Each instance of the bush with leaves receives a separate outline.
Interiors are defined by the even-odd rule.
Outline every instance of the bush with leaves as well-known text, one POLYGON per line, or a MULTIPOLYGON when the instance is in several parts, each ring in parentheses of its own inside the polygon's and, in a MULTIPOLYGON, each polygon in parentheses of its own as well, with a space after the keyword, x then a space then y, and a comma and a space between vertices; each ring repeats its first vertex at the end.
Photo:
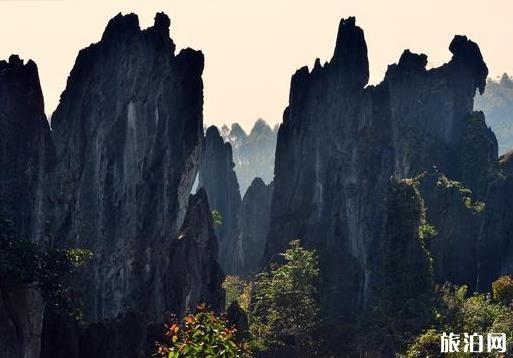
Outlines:
POLYGON ((506 305, 511 305, 513 302, 513 276, 503 276, 492 283, 492 288, 493 298, 498 301, 506 305))
POLYGON ((293 346, 304 356, 315 356, 317 350, 318 340, 316 333, 319 326, 319 307, 317 290, 319 275, 318 259, 316 253, 305 249, 301 246, 299 241, 292 241, 289 248, 282 254, 284 261, 281 265, 273 264, 269 270, 257 275, 253 289, 251 308, 251 329, 254 337, 268 347, 293 346))
POLYGON ((216 209, 213 209, 211 212, 212 221, 214 226, 217 227, 221 226, 223 223, 223 217, 220 211, 216 209))
POLYGON ((229 325, 227 320, 210 311, 204 306, 199 306, 197 313, 187 315, 183 320, 183 324, 179 324, 179 322, 173 317, 171 324, 166 326, 165 340, 157 345, 157 352, 156 356, 164 358, 183 358, 187 357, 202 358, 218 358, 250 357, 250 353, 246 342, 237 340, 235 336, 236 330, 229 325))
POLYGON ((240 306, 240 307, 246 311, 248 311, 250 303, 251 293, 251 289, 252 283, 239 276, 229 275, 226 276, 222 286, 224 288, 226 295, 226 307, 230 306, 233 302, 237 302, 240 306))

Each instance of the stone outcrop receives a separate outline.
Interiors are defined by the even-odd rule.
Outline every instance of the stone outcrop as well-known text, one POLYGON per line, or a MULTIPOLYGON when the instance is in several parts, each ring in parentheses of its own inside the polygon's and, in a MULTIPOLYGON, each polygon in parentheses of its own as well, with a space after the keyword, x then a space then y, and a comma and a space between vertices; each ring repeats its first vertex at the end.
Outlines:
POLYGON ((441 285, 448 281, 454 284, 467 286, 473 293, 477 288, 478 254, 478 240, 486 204, 475 200, 471 191, 459 182, 452 181, 443 175, 438 173, 425 174, 420 181, 420 189, 425 203, 427 224, 431 225, 434 230, 434 237, 429 238, 428 243, 429 250, 434 258, 433 263, 433 272, 435 281, 441 285))
POLYGON ((478 289, 482 291, 490 291, 492 282, 498 277, 502 275, 513 275, 513 248, 512 244, 513 232, 513 176, 508 175, 499 177, 490 185, 486 202, 486 208, 485 212, 478 244, 479 271, 478 272, 478 289))
POLYGON ((174 294, 168 297, 167 307, 171 307, 170 311, 184 317, 187 308, 195 309, 199 304, 208 303, 211 309, 220 312, 224 309, 225 298, 224 293, 220 288, 224 279, 224 274, 217 261, 218 243, 215 234, 209 205, 206 193, 202 188, 195 194, 190 197, 186 216, 178 238, 174 243, 170 260, 173 264, 166 276, 166 283, 174 294))
POLYGON ((169 298, 175 293, 168 283, 175 264, 171 255, 184 219, 188 198, 199 164, 202 133, 202 86, 203 54, 188 48, 175 55, 175 45, 169 37, 170 19, 159 12, 152 27, 141 31, 136 14, 115 16, 109 23, 101 40, 80 52, 69 78, 58 107, 52 117, 52 135, 56 148, 58 164, 53 176, 53 233, 59 245, 88 248, 94 254, 77 283, 84 293, 84 319, 89 320, 115 318, 118 314, 135 309, 147 318, 157 320, 169 308, 169 298))
MULTIPOLYGON (((200 190, 190 197, 186 215, 177 240, 173 242, 169 255, 169 260, 172 264, 163 280, 163 284, 168 288, 170 295, 165 297, 166 312, 172 312, 179 317, 184 317, 188 308, 193 311, 198 305, 207 302, 212 310, 219 312, 224 309, 224 292, 220 289, 224 275, 216 261, 217 249, 217 241, 215 237, 207 198, 204 190, 200 190)), ((118 317, 97 322, 79 323, 68 316, 58 312, 51 311, 46 317, 41 358, 81 358, 90 357, 103 358, 148 357, 155 353, 155 341, 161 341, 165 330, 162 323, 164 315, 160 321, 148 321, 141 312, 133 311, 122 313, 118 317)))
POLYGON ((374 322, 377 326, 370 335, 385 331, 387 336, 379 350, 386 356, 393 356, 399 349, 396 337, 411 334, 408 332, 418 332, 429 324, 429 316, 422 311, 429 310, 433 284, 432 275, 431 258, 426 247, 426 239, 419 227, 425 225, 425 210, 424 203, 416 179, 404 179, 400 181, 392 178, 387 191, 385 205, 384 239, 382 243, 383 270, 377 274, 380 276, 379 297, 375 299, 383 313, 376 316, 374 322), (389 329, 387 322, 394 328, 389 329))
POLYGON ((215 230, 216 235, 219 241, 219 253, 218 260, 224 272, 228 274, 234 274, 239 273, 241 269, 242 251, 239 238, 239 227, 238 216, 241 204, 241 198, 233 161, 232 150, 230 143, 224 143, 222 138, 218 130, 214 125, 207 129, 204 142, 203 154, 200 167, 199 176, 199 187, 204 188, 207 194, 210 207, 212 210, 216 210, 222 215, 222 223, 216 225, 215 230))
POLYGON ((83 321, 79 324, 61 312, 48 309, 43 320, 44 301, 36 287, 8 287, 0 279, 0 349, 7 358, 38 357, 42 345, 42 357, 109 357, 146 356, 152 350, 166 312, 182 315, 202 302, 219 311, 224 308, 223 273, 216 262, 217 246, 206 195, 203 191, 188 199, 199 166, 203 133, 203 86, 202 82, 203 54, 188 48, 175 55, 175 45, 169 37, 170 20, 165 14, 156 14, 154 26, 141 31, 136 15, 118 15, 109 22, 101 40, 80 52, 51 123, 52 133, 46 120, 36 65, 30 60, 26 65, 16 55, 0 65, 0 216, 13 222, 19 237, 62 248, 75 247, 89 249, 94 256, 71 283, 80 293, 84 304, 83 321))
POLYGON ((19 285, 15 287, 7 287, 0 281, 0 351, 3 358, 39 358, 41 342, 41 334, 43 322, 44 302, 39 288, 35 285, 19 285))
POLYGON ((0 211, 0 217, 12 221, 17 230, 18 235, 28 240, 39 241, 44 235, 44 214, 46 207, 46 195, 43 191, 46 185, 46 175, 51 168, 54 160, 54 152, 50 137, 50 132, 44 109, 44 102, 40 84, 37 66, 33 61, 29 61, 25 64, 18 56, 12 55, 8 62, 0 60, 0 211))
POLYGON ((273 189, 273 184, 266 185, 263 180, 257 177, 252 182, 245 194, 242 203, 239 214, 240 228, 240 238, 242 250, 242 265, 241 273, 245 275, 249 275, 257 273, 261 268, 270 221, 270 213, 273 189))
MULTIPOLYGON (((17 238, 38 242, 44 242, 45 218, 45 211, 47 207, 46 176, 54 162, 54 152, 50 137, 50 132, 44 111, 44 103, 36 64, 30 60, 26 63, 17 56, 13 55, 7 61, 0 61, 0 218, 11 222, 17 238)), ((39 354, 44 305, 40 290, 36 285, 13 282, 12 277, 6 277, 0 272, 0 351, 3 358, 38 358, 39 354)))
POLYGON ((321 307, 331 321, 340 322, 353 317, 370 305, 376 295, 382 263, 380 247, 386 214, 383 205, 390 177, 405 178, 412 177, 435 167, 452 179, 461 180, 464 175, 460 154, 465 142, 465 129, 473 112, 473 99, 476 89, 483 92, 488 71, 477 45, 463 36, 456 36, 451 43, 452 60, 440 67, 426 70, 427 57, 405 51, 397 64, 389 66, 383 82, 376 86, 366 86, 369 76, 367 52, 363 31, 355 25, 355 18, 341 21, 334 55, 330 62, 323 65, 317 60, 311 72, 305 67, 297 71, 291 82, 290 97, 278 135, 271 221, 265 256, 268 261, 285 249, 291 239, 301 238, 306 246, 317 250, 320 257, 321 281, 321 307))

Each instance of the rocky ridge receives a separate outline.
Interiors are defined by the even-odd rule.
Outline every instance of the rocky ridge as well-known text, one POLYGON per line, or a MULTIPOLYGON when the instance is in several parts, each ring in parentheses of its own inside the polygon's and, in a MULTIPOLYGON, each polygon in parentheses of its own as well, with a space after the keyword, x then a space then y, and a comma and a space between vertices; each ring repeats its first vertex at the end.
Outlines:
MULTIPOLYGON (((321 305, 325 315, 335 322, 351 320, 379 297, 380 275, 383 269, 382 248, 386 211, 383 206, 390 178, 409 178, 434 168, 452 179, 464 182, 469 178, 461 153, 468 149, 465 134, 470 119, 480 115, 473 113, 473 100, 476 89, 483 93, 488 72, 477 45, 463 36, 456 36, 451 43, 452 60, 440 67, 426 70, 427 57, 405 51, 397 64, 389 66, 383 82, 376 86, 367 86, 369 75, 367 52, 363 31, 356 26, 354 17, 341 21, 334 54, 330 62, 323 65, 317 60, 311 72, 304 66, 292 78, 289 103, 279 130, 276 156, 275 177, 270 229, 265 256, 269 261, 285 248, 290 239, 301 238, 306 246, 318 250, 322 274, 321 305)), ((474 133, 490 144, 481 165, 484 171, 488 171, 486 158, 496 158, 496 142, 478 126, 474 133)), ((472 182, 471 190, 482 193, 480 184, 472 182)))

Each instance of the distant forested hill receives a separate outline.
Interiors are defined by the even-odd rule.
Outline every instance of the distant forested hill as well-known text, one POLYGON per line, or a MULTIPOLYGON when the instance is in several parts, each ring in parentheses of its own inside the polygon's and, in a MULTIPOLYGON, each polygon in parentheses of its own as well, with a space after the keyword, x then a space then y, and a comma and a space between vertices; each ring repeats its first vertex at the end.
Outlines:
POLYGON ((230 142, 232 146, 235 169, 240 187, 241 196, 243 195, 255 177, 259 177, 263 179, 266 184, 270 183, 273 179, 274 163, 275 151, 278 126, 272 128, 262 119, 258 119, 248 135, 238 123, 233 123, 229 129, 225 124, 221 130, 221 134, 226 142, 230 142))
POLYGON ((475 110, 481 110, 485 113, 487 124, 493 129, 498 141, 500 155, 508 150, 513 148, 513 80, 505 73, 499 81, 488 79, 486 89, 484 95, 477 95, 475 99, 475 110))

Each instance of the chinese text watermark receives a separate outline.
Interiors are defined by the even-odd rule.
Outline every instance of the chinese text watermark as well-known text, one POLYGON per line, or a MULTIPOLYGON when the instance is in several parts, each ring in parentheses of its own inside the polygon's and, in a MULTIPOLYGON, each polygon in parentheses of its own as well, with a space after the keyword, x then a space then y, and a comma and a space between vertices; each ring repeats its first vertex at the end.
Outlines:
POLYGON ((454 353, 458 352, 473 353, 482 353, 484 352, 491 353, 495 352, 502 353, 506 352, 506 333, 487 333, 486 338, 482 335, 476 333, 472 334, 464 333, 463 335, 451 333, 448 334, 443 332, 441 339, 441 353, 454 353))

